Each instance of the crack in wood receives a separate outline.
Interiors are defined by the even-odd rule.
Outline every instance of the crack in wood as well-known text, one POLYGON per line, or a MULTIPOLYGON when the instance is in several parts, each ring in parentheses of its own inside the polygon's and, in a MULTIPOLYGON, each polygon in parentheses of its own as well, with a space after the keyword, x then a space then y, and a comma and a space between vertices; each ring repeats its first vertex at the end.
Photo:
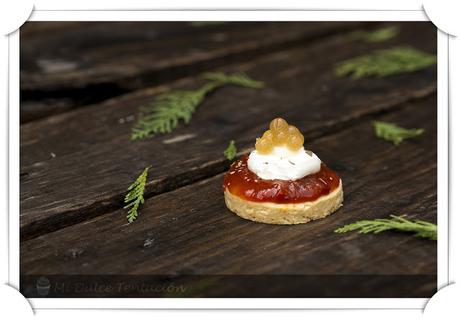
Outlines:
POLYGON ((22 86, 21 91, 21 105, 26 112, 21 112, 21 123, 25 123, 77 108, 87 106, 137 90, 151 83, 159 85, 201 73, 211 69, 253 60, 265 55, 298 47, 305 47, 313 45, 319 41, 323 41, 329 37, 347 33, 353 30, 367 28, 371 23, 354 24, 350 23, 339 26, 322 29, 315 32, 300 34, 287 39, 264 43, 258 46, 250 46, 243 50, 230 50, 221 54, 204 59, 199 59, 190 63, 185 63, 174 65, 167 65, 158 69, 146 70, 133 76, 125 76, 118 79, 110 79, 96 83, 90 83, 78 86, 71 82, 59 88, 38 88, 34 89, 22 86), (34 112, 35 108, 39 108, 41 112, 34 112))
MULTIPOLYGON (((124 194, 118 193, 110 196, 100 201, 95 202, 83 208, 73 210, 63 211, 60 215, 47 217, 43 219, 34 221, 21 228, 21 241, 29 240, 37 237, 69 226, 74 225, 111 212, 116 209, 123 207, 123 200, 124 194)), ((221 174, 227 170, 230 163, 226 158, 209 162, 202 166, 194 168, 181 174, 169 177, 161 181, 152 181, 146 184, 145 200, 167 192, 173 191, 179 188, 205 180, 221 174)), ((365 113, 353 118, 348 119, 342 122, 335 123, 326 130, 305 132, 305 136, 307 140, 313 140, 323 138, 330 135, 336 134, 344 130, 358 125, 363 122, 373 117, 396 112, 409 105, 408 103, 420 100, 426 100, 430 98, 436 90, 436 86, 432 85, 425 89, 417 91, 410 97, 403 98, 390 104, 383 104, 380 108, 373 112, 365 113)), ((248 152, 248 148, 238 151, 237 155, 240 156, 248 152)))
MULTIPOLYGON (((70 227, 21 243, 21 275, 66 274, 95 275, 114 274, 146 275, 157 274, 171 275, 206 274, 297 274, 319 275, 323 274, 394 275, 436 274, 436 243, 405 234, 389 231, 377 235, 352 233, 343 235, 334 233, 334 229, 358 220, 380 218, 399 213, 431 222, 436 220, 436 134, 437 130, 435 94, 425 99, 416 101, 376 119, 413 127, 423 123, 426 133, 397 147, 375 137, 369 122, 360 122, 357 126, 311 141, 311 146, 329 166, 337 170, 344 182, 345 205, 331 217, 296 226, 278 226, 255 223, 241 219, 227 209, 222 198, 221 183, 223 174, 154 197, 145 203, 141 216, 142 221, 127 226, 123 210, 119 209, 84 223, 70 227)), ((435 282, 429 281, 415 286, 411 292, 426 293, 427 285, 435 290, 435 282)), ((388 286, 389 294, 399 293, 406 284, 397 282, 388 286)))

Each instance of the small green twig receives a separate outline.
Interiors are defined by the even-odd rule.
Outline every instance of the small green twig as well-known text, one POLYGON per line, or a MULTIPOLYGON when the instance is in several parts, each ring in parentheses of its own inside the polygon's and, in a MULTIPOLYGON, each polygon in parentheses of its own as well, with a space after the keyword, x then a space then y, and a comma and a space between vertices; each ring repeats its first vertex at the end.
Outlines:
POLYGON ((137 217, 139 213, 138 210, 140 205, 144 203, 144 193, 149 169, 152 167, 150 166, 145 168, 138 178, 131 184, 127 190, 129 192, 125 195, 124 202, 125 203, 124 210, 129 208, 127 216, 126 216, 129 223, 132 223, 137 217))
POLYGON ((352 231, 357 231, 363 234, 372 233, 376 234, 384 231, 393 230, 404 232, 411 232, 415 233, 415 236, 425 238, 432 240, 437 240, 437 225, 421 220, 409 220, 404 218, 404 216, 397 216, 391 215, 391 219, 385 219, 363 220, 350 224, 344 226, 335 230, 335 233, 344 233, 352 231))
POLYGON ((352 79, 357 79, 365 77, 384 77, 399 74, 413 72, 424 69, 436 63, 436 56, 431 54, 426 53, 410 47, 398 47, 396 48, 376 51, 370 54, 346 60, 338 64, 335 70, 337 76, 344 76, 351 75, 352 79))
POLYGON ((229 75, 222 73, 207 73, 202 76, 209 82, 195 90, 172 91, 164 93, 157 97, 154 102, 141 107, 141 110, 144 114, 138 121, 132 129, 131 140, 137 140, 152 136, 156 134, 162 134, 169 133, 178 126, 181 120, 186 124, 191 120, 193 114, 208 94, 221 87, 227 85, 235 85, 255 89, 263 88, 263 82, 257 81, 250 78, 246 75, 239 73, 229 75))
POLYGON ((375 43, 387 41, 395 37, 399 32, 399 28, 395 26, 388 26, 390 27, 381 28, 376 30, 368 31, 357 31, 350 33, 350 39, 354 40, 358 40, 370 43, 375 43))
POLYGON ((236 157, 237 151, 237 149, 235 145, 235 141, 233 140, 231 140, 228 146, 224 152, 225 153, 223 153, 227 160, 231 161, 232 160, 236 157))
POLYGON ((242 73, 227 74, 218 72, 212 73, 204 73, 203 78, 213 83, 217 83, 221 85, 234 85, 249 88, 256 89, 260 89, 264 87, 264 83, 260 81, 255 80, 242 73))
POLYGON ((411 138, 419 136, 423 134, 425 130, 422 128, 417 128, 407 129, 396 125, 391 123, 379 121, 374 121, 373 123, 376 136, 385 140, 393 142, 394 145, 398 146, 405 139, 411 138))

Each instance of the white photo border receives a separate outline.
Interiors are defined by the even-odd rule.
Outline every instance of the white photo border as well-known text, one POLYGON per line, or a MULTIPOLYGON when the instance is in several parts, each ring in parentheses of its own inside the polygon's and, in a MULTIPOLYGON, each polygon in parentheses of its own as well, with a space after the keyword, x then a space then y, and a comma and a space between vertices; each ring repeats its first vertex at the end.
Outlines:
MULTIPOLYGON (((128 298, 28 298, 34 309, 94 308, 101 309, 423 309, 429 298, 250 298, 128 298)), ((370 10, 314 11, 266 10, 262 11, 250 10, 169 10, 140 11, 80 10, 76 11, 58 10, 37 10, 32 13, 29 21, 429 21, 423 10, 370 10)), ((448 111, 449 105, 448 35, 438 30, 437 56, 438 60, 437 71, 437 129, 437 175, 437 195, 438 199, 437 214, 438 233, 437 250, 437 264, 438 290, 449 283, 449 205, 448 162, 449 140, 448 111)), ((19 228, 19 109, 19 30, 9 35, 9 210, 9 284, 19 289, 19 245, 20 241, 19 228)))

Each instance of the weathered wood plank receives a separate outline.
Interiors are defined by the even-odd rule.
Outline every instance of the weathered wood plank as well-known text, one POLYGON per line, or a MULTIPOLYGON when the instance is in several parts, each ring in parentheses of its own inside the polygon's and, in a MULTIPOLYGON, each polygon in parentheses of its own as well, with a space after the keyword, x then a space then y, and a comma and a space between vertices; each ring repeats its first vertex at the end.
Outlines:
MULTIPOLYGON (((343 180, 345 196, 344 206, 330 217, 303 225, 289 226, 265 225, 244 220, 233 214, 225 207, 221 188, 222 174, 148 199, 138 220, 129 226, 126 222, 125 212, 121 210, 21 243, 21 274, 26 275, 54 275, 62 274, 111 275, 241 275, 248 274, 293 275, 436 275, 436 242, 417 238, 404 234, 390 232, 377 235, 335 234, 334 229, 357 220, 387 217, 391 214, 407 214, 414 217, 436 222, 437 199, 436 172, 436 99, 433 97, 408 105, 400 111, 374 118, 374 120, 392 121, 407 127, 425 127, 425 135, 407 141, 397 147, 374 136, 371 121, 365 121, 340 132, 316 140, 307 145, 339 173, 343 180)), ((436 290, 436 281, 411 288, 413 296, 426 296, 436 290)), ((406 283, 403 278, 388 288, 388 296, 397 296, 406 283)), ((371 285, 357 282, 356 287, 371 285)), ((311 290, 318 292, 322 292, 320 286, 311 290)))
POLYGON ((46 33, 33 32, 34 28, 43 29, 39 21, 25 24, 21 45, 21 97, 24 108, 20 118, 23 122, 71 109, 76 106, 92 103, 139 88, 160 83, 195 73, 224 64, 247 60, 264 53, 282 49, 334 33, 343 33, 355 27, 366 25, 352 22, 270 23, 239 22, 228 23, 214 27, 193 27, 187 22, 109 22, 89 23, 85 22, 65 24, 62 29, 51 26, 46 33))
MULTIPOLYGON (((290 50, 269 55, 251 63, 235 66, 230 70, 243 71, 267 83, 267 88, 260 91, 227 87, 212 96, 200 107, 189 126, 181 126, 172 134, 135 142, 129 141, 129 133, 132 122, 125 123, 136 114, 137 106, 152 99, 153 95, 164 88, 155 88, 96 106, 52 117, 21 126, 21 231, 24 238, 47 232, 103 213, 112 208, 120 206, 125 188, 145 166, 153 164, 152 174, 154 178, 147 186, 147 195, 164 192, 223 171, 227 164, 221 154, 230 139, 235 139, 240 147, 251 147, 254 138, 272 117, 281 116, 296 122, 306 135, 308 140, 352 124, 367 116, 399 108, 402 102, 424 96, 435 90, 435 67, 421 72, 383 79, 365 79, 356 81, 336 78, 332 65, 342 60, 389 44, 375 44, 351 43, 341 37, 334 37, 312 47, 290 50), (187 135, 192 139, 174 143, 168 143, 172 138, 187 135)), ((419 25, 405 29, 395 43, 408 43, 431 52, 435 49, 435 33, 431 25, 419 25), (415 30, 424 37, 414 37, 415 30)), ((193 79, 181 81, 180 86, 197 86, 193 79)))

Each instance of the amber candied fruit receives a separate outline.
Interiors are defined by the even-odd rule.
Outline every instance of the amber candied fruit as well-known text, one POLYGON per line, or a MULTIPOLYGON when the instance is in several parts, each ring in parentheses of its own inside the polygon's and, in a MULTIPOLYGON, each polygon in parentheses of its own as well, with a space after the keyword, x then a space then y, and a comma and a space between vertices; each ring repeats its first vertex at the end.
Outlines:
POLYGON ((287 130, 279 130, 274 133, 274 141, 276 145, 284 145, 286 142, 289 136, 287 130))
POLYGON ((256 150, 261 153, 266 154, 271 152, 275 146, 282 146, 286 145, 289 149, 294 151, 299 149, 303 146, 304 142, 304 137, 297 127, 290 125, 282 118, 276 118, 270 122, 270 129, 265 132, 262 137, 256 140, 256 150))
POLYGON ((284 130, 288 128, 288 124, 284 119, 280 118, 274 118, 270 123, 270 130, 273 132, 284 130))
POLYGON ((296 134, 297 135, 292 135, 288 137, 287 144, 288 148, 294 151, 297 150, 302 147, 304 142, 304 138, 302 135, 296 134))
POLYGON ((273 142, 273 132, 272 134, 271 130, 266 130, 262 137, 262 138, 266 139, 268 141, 273 142))
POLYGON ((289 125, 287 129, 289 135, 300 134, 301 136, 301 134, 300 130, 296 127, 292 125, 289 125))
POLYGON ((265 138, 258 138, 255 145, 257 151, 263 154, 267 154, 271 152, 273 148, 273 143, 265 138))

